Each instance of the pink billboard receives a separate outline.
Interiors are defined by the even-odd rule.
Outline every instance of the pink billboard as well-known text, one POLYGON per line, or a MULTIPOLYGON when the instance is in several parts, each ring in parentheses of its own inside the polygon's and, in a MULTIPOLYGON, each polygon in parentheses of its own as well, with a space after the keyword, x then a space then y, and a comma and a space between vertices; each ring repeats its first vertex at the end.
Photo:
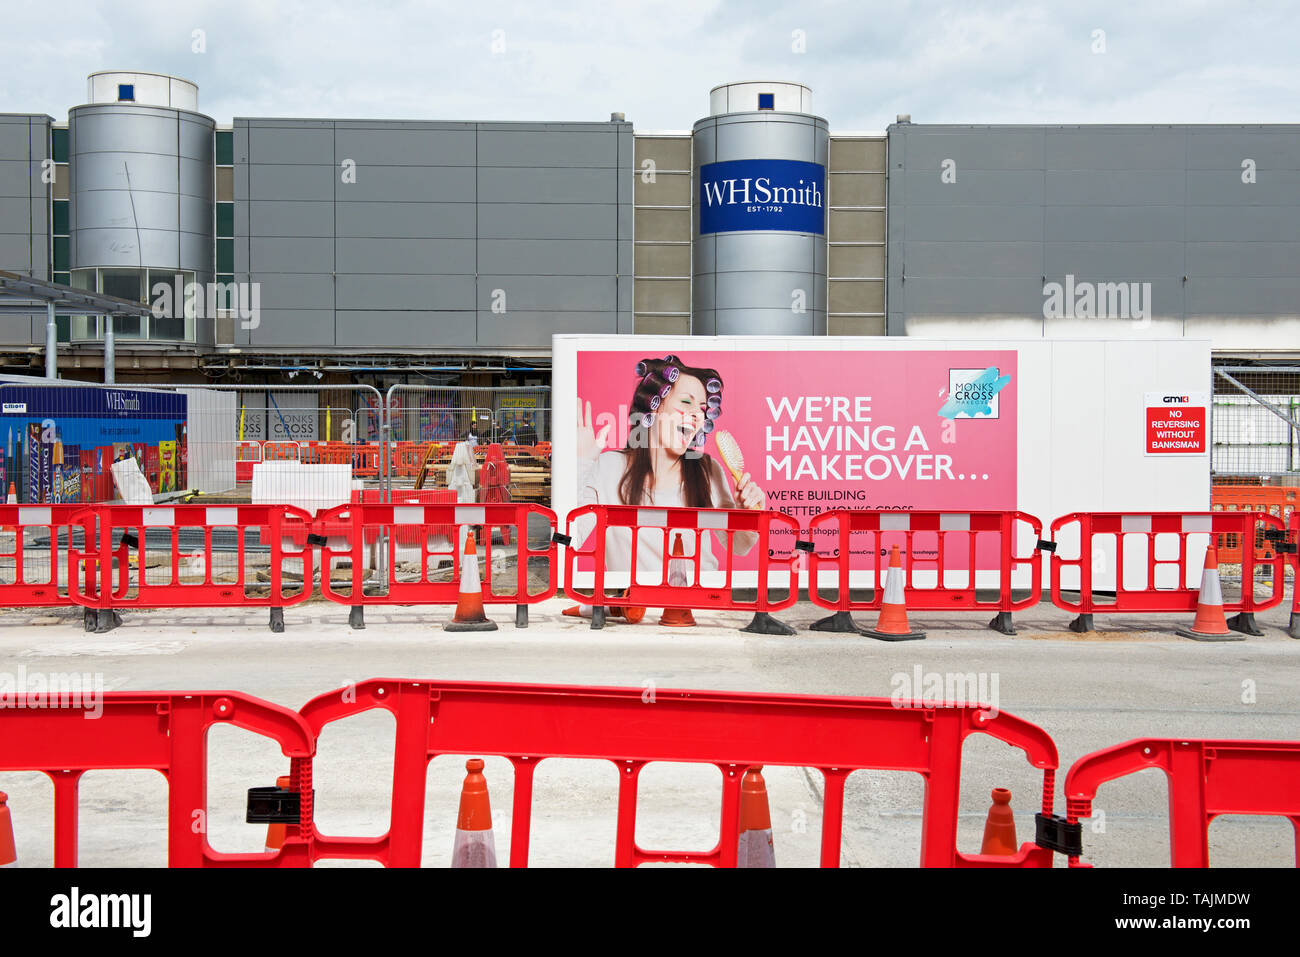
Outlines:
MULTIPOLYGON (((631 504, 653 507, 772 508, 796 518, 805 528, 812 517, 830 509, 971 511, 1015 509, 1017 483, 1016 356, 1015 350, 827 351, 699 350, 667 355, 625 351, 577 352, 577 504, 631 504)), ((755 569, 755 557, 737 555, 734 569, 755 569)))

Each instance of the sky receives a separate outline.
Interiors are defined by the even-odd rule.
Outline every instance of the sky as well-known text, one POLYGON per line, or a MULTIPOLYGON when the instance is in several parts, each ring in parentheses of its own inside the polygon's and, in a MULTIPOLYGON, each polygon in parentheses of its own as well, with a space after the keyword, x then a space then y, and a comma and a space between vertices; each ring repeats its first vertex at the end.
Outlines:
POLYGON ((223 124, 235 117, 281 116, 447 120, 607 121, 611 112, 624 112, 638 131, 684 130, 708 113, 708 91, 718 84, 743 80, 791 80, 811 86, 813 112, 828 119, 833 132, 882 131, 902 112, 918 123, 1300 123, 1300 2, 1112 0, 1085 5, 1024 2, 776 2, 732 0, 641 0, 563 3, 248 0, 7 3, 0 20, 0 112, 47 113, 62 123, 69 108, 86 101, 86 74, 101 70, 140 70, 178 75, 199 84, 199 109, 223 124))

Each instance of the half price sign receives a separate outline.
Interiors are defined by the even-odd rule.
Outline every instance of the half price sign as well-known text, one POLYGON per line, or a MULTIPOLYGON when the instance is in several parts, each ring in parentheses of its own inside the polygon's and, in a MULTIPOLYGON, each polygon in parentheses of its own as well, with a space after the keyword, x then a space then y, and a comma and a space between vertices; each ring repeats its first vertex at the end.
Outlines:
POLYGON ((1146 393, 1146 440, 1145 455, 1203 455, 1208 453, 1208 425, 1209 397, 1207 393, 1146 393))

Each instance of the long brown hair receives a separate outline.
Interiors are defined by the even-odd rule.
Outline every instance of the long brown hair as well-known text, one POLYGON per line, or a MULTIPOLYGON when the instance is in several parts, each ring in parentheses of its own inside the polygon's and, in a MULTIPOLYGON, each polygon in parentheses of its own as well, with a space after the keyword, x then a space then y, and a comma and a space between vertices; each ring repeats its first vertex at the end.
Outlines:
POLYGON ((713 505, 708 457, 701 451, 707 435, 714 427, 714 419, 720 414, 722 383, 716 370, 686 366, 676 356, 670 355, 662 359, 645 358, 637 364, 636 371, 640 379, 630 403, 628 440, 623 452, 626 458, 625 470, 618 487, 620 501, 627 505, 644 505, 647 483, 653 473, 653 460, 648 438, 659 405, 680 376, 693 376, 705 385, 709 400, 704 427, 698 432, 692 446, 681 458, 680 465, 684 505, 693 508, 709 508, 713 505))

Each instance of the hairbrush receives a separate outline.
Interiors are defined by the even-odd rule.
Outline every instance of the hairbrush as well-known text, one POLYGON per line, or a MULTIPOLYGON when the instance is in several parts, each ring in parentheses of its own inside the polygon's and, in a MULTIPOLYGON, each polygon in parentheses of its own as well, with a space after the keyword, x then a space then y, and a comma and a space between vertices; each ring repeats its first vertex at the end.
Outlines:
POLYGON ((715 442, 724 463, 731 473, 738 486, 744 470, 744 459, 743 454, 733 435, 728 430, 718 430, 714 436, 715 442))

